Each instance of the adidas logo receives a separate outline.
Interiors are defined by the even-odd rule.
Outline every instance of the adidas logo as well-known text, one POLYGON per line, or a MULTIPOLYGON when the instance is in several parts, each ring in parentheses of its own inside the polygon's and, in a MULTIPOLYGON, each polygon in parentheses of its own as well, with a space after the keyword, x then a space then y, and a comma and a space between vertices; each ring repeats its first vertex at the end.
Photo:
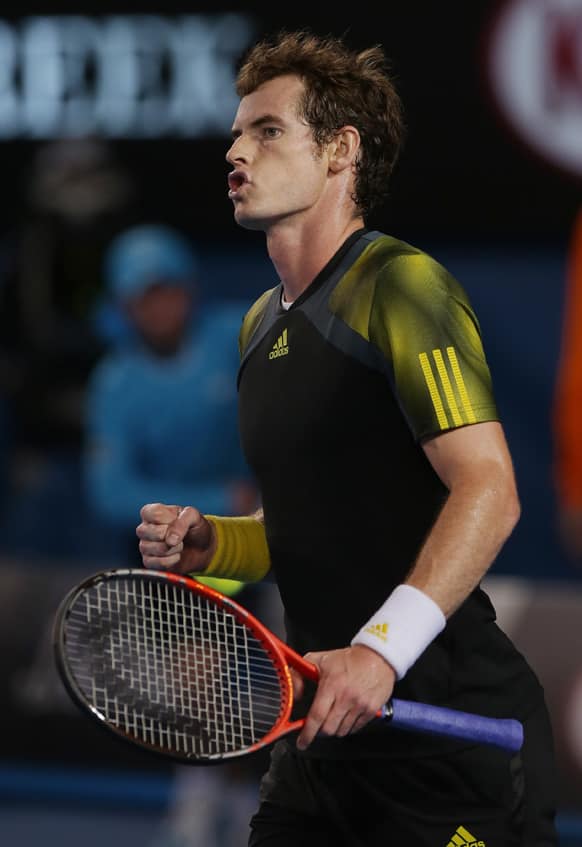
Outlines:
POLYGON ((365 632, 369 633, 377 637, 381 640, 385 642, 387 641, 388 625, 387 623, 381 623, 379 624, 371 625, 365 629, 365 632))
POLYGON ((476 840, 474 836, 466 829, 462 826, 459 826, 446 847, 486 847, 485 842, 480 840, 476 840))
POLYGON ((269 360, 272 360, 282 356, 288 355, 289 349, 287 339, 287 329, 284 329, 282 334, 274 345, 272 349, 269 353, 269 360))

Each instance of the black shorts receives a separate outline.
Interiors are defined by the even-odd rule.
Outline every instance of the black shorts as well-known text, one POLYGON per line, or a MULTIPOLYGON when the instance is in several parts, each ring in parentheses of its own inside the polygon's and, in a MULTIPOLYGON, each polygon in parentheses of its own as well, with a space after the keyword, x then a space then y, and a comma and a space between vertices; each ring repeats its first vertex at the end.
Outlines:
POLYGON ((312 758, 297 754, 289 743, 279 742, 273 750, 270 767, 261 784, 261 805, 251 822, 250 847, 387 847, 414 843, 415 847, 513 847, 552 847, 558 843, 554 824, 555 802, 555 776, 551 729, 546 710, 543 705, 524 723, 525 739, 521 754, 512 757, 493 747, 472 746, 439 758, 343 760, 312 758))

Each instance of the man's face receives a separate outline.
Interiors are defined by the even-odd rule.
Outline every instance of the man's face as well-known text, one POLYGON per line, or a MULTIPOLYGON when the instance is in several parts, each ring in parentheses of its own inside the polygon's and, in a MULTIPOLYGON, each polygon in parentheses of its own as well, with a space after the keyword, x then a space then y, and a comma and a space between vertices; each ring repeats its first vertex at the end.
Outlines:
POLYGON ((317 149, 310 126, 298 116, 298 103, 303 90, 303 83, 297 76, 285 75, 269 81, 241 100, 233 126, 233 143, 227 154, 227 161, 234 167, 229 176, 229 196, 233 202, 236 221, 246 228, 264 230, 283 219, 301 215, 315 208, 325 190, 328 170, 326 154, 317 149))

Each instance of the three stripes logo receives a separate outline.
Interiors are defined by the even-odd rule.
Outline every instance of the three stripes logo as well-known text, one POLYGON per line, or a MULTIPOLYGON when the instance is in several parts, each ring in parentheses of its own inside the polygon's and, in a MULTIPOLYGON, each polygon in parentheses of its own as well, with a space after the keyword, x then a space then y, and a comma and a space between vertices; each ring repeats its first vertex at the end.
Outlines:
POLYGON ((282 356, 288 355, 289 351, 287 336, 287 329, 284 329, 281 336, 277 340, 272 349, 269 353, 269 360, 273 360, 282 356))
POLYGON ((385 642, 387 641, 388 625, 387 623, 380 623, 369 626, 364 631, 375 636, 381 640, 385 642))
POLYGON ((442 430, 450 428, 451 422, 455 426, 460 426, 466 423, 475 423, 476 419, 464 381, 454 347, 446 348, 447 364, 440 348, 432 351, 432 364, 427 352, 419 353, 419 360, 439 425, 442 430), (437 381, 437 376, 440 383, 440 389, 437 381))
POLYGON ((486 847, 485 841, 480 840, 476 840, 474 836, 465 828, 463 826, 459 826, 446 847, 486 847))

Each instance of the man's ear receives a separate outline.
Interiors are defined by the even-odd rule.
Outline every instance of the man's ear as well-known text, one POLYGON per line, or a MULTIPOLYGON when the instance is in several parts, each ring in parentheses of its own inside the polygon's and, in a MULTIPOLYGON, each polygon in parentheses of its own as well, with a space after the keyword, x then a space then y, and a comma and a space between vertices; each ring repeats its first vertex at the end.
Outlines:
POLYGON ((329 145, 328 150, 328 164, 329 168, 332 172, 337 173, 347 168, 351 168, 356 160, 361 143, 360 135, 357 129, 350 125, 343 127, 338 131, 329 145))

